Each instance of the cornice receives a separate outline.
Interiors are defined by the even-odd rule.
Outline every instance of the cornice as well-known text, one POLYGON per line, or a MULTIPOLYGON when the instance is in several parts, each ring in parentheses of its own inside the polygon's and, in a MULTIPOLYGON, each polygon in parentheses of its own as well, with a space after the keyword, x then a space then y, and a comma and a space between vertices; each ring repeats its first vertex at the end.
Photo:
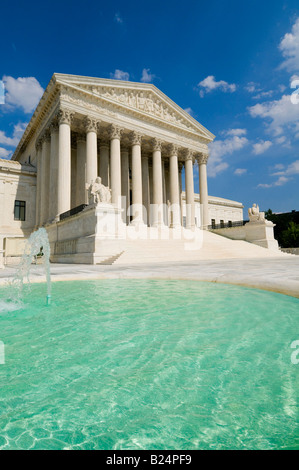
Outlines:
POLYGON ((125 100, 124 94, 135 94, 135 98, 131 96, 132 103, 129 102, 129 95, 126 104, 126 108, 130 105, 135 105, 134 100, 142 98, 143 102, 139 107, 145 110, 146 108, 146 95, 152 94, 153 99, 160 99, 164 105, 169 106, 169 111, 173 111, 184 120, 196 128, 197 132, 201 132, 203 138, 205 134, 208 141, 212 141, 215 137, 210 131, 197 121, 153 84, 107 79, 61 74, 54 74, 57 83, 59 83, 65 87, 75 89, 106 100, 109 95, 109 100, 119 104, 120 102, 125 100), (119 100, 116 95, 116 92, 120 93, 119 100), (106 96, 103 96, 103 91, 107 91, 106 96), (101 94, 97 93, 100 88, 101 90, 101 94))
MULTIPOLYGON (((118 120, 122 121, 121 126, 126 120, 126 116, 131 116, 132 126, 128 125, 127 130, 136 130, 142 134, 146 134, 147 125, 153 125, 162 131, 158 137, 171 143, 171 133, 175 142, 175 133, 179 136, 180 145, 190 146, 197 151, 205 151, 208 143, 213 140, 214 136, 159 90, 154 85, 103 79, 94 79, 87 77, 82 77, 54 74, 41 99, 13 155, 13 159, 17 159, 20 153, 24 150, 35 133, 40 134, 46 126, 49 126, 59 107, 64 106, 74 113, 83 115, 88 112, 92 119, 97 119, 101 116, 106 116, 103 121, 117 125, 118 120), (138 109, 120 102, 120 95, 117 101, 110 94, 111 89, 106 97, 95 93, 94 87, 108 86, 116 89, 127 88, 128 92, 152 93, 179 116, 191 123, 189 128, 184 126, 177 122, 168 121, 158 115, 152 115, 144 109, 138 109), (140 122, 140 129, 134 128, 133 121, 137 118, 140 122), (170 138, 162 137, 164 131, 170 138), (81 88, 77 81, 82 78, 81 88), (82 85, 89 87, 89 89, 83 89, 82 85), (200 135, 202 130, 206 135, 200 135)), ((154 129, 146 135, 152 138, 154 134, 154 129)), ((139 107, 143 106, 139 96, 139 107)))

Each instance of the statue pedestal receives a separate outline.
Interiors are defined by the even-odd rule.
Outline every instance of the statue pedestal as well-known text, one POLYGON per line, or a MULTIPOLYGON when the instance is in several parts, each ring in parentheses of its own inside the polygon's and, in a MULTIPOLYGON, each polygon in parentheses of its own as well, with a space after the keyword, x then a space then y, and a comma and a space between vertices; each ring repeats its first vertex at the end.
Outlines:
POLYGON ((126 227, 121 218, 122 209, 110 203, 99 203, 90 205, 80 212, 62 220, 46 226, 51 247, 51 261, 62 263, 97 264, 104 262, 122 253, 124 249, 124 243, 126 235, 126 227))
POLYGON ((278 242, 274 237, 274 226, 275 226, 272 222, 265 220, 260 221, 251 221, 244 225, 244 229, 245 227, 246 241, 247 241, 260 246, 266 248, 277 251, 279 250, 278 242))
POLYGON ((3 255, 4 251, 2 250, 0 250, 0 269, 4 269, 4 259, 3 255))
POLYGON ((95 214, 97 219, 96 232, 95 234, 97 239, 121 239, 125 238, 125 234, 126 226, 123 221, 121 216, 123 209, 109 203, 99 203, 94 206, 95 210, 95 214))
POLYGON ((4 257, 3 242, 3 238, 0 238, 0 269, 4 269, 4 257))

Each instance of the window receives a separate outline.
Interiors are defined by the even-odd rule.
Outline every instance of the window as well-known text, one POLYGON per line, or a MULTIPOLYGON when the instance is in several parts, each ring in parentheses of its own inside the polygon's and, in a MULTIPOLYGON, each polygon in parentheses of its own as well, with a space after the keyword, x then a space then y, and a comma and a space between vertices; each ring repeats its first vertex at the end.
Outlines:
POLYGON ((15 200, 14 215, 14 220, 16 220, 25 221, 26 207, 26 202, 24 201, 15 200))
POLYGON ((228 221, 228 227, 232 227, 232 221, 228 221))
POLYGON ((213 229, 215 229, 216 225, 216 223, 215 219, 211 219, 211 224, 213 229))
POLYGON ((224 220, 220 220, 220 227, 223 228, 224 228, 224 220))

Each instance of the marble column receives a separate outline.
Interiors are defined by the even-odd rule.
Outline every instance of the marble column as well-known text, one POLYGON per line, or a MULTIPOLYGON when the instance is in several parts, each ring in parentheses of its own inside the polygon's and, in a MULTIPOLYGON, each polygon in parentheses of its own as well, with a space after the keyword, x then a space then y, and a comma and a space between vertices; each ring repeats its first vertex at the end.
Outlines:
POLYGON ((36 194, 36 227, 39 227, 40 223, 40 219, 41 199, 41 187, 42 165, 42 158, 41 154, 42 146, 41 140, 39 139, 36 144, 36 163, 37 173, 36 194))
POLYGON ((148 155, 142 155, 142 190, 143 212, 143 218, 144 224, 149 225, 150 221, 150 187, 149 172, 148 155))
POLYGON ((150 200, 149 208, 149 212, 148 216, 149 222, 149 226, 152 226, 153 224, 153 173, 152 158, 149 158, 148 161, 149 182, 149 202, 150 200))
POLYGON ((86 157, 86 134, 82 133, 77 134, 77 153, 76 157, 77 161, 76 176, 76 206, 88 203, 88 192, 86 189, 86 157))
POLYGON ((185 181, 186 203, 186 229, 194 229, 195 225, 195 217, 194 194, 194 190, 193 167, 193 151, 187 150, 185 158, 185 181))
POLYGON ((76 139, 72 137, 71 150, 71 209, 75 208, 76 206, 77 192, 77 154, 76 139))
POLYGON ((112 197, 112 203, 117 205, 119 208, 121 205, 121 164, 120 141, 122 129, 119 126, 111 125, 110 130, 110 177, 112 197))
POLYGON ((169 167, 169 175, 170 197, 170 202, 171 206, 170 215, 170 228, 176 228, 180 226, 180 211, 179 188, 179 182, 178 159, 178 146, 172 144, 170 148, 169 167))
POLYGON ((73 114, 68 110, 60 110, 58 114, 59 130, 58 162, 57 194, 57 216, 65 212, 70 210, 71 200, 71 126, 71 122, 73 114))
POLYGON ((137 224, 143 223, 142 198, 142 175, 141 152, 141 144, 142 136, 136 132, 131 133, 131 139, 132 149, 131 158, 132 192, 132 212, 133 218, 131 222, 132 225, 137 224))
POLYGON ((183 215, 182 198, 182 173, 183 167, 184 165, 182 161, 179 161, 178 163, 179 175, 178 174, 179 180, 179 195, 180 213, 180 221, 182 227, 183 225, 183 215))
POLYGON ((42 151, 41 158, 42 162, 41 183, 41 197, 40 220, 40 227, 48 222, 49 212, 49 192, 50 186, 49 182, 50 166, 50 156, 51 146, 50 142, 51 142, 50 134, 49 130, 46 130, 42 138, 42 151))
POLYGON ((200 198, 201 220, 201 229, 207 230, 208 226, 210 223, 209 217, 208 198, 207 172, 207 168, 208 154, 201 154, 197 159, 199 167, 199 186, 200 198))
POLYGON ((153 199, 152 203, 153 213, 153 226, 156 227, 163 226, 163 197, 162 174, 162 160, 161 156, 162 142, 158 139, 153 139, 153 151, 152 162, 153 166, 152 170, 153 178, 153 199))
POLYGON ((122 203, 122 207, 123 211, 122 214, 123 218, 123 222, 128 225, 130 221, 130 216, 128 211, 130 204, 130 196, 129 192, 130 188, 129 183, 129 150, 127 146, 121 148, 121 185, 122 203))
POLYGON ((168 225, 167 203, 166 186, 166 172, 165 165, 166 167, 166 162, 165 158, 163 158, 161 159, 162 169, 162 190, 163 210, 163 223, 166 225, 168 225))
POLYGON ((99 146, 100 150, 100 166, 99 173, 102 180, 102 184, 107 187, 110 187, 110 181, 109 174, 110 170, 109 169, 110 165, 109 160, 109 142, 103 141, 101 141, 99 146))
POLYGON ((51 134, 51 154, 50 161, 51 159, 50 172, 50 199, 49 216, 49 220, 52 221, 54 220, 57 214, 57 189, 58 167, 58 159, 59 137, 59 128, 58 123, 55 119, 51 124, 50 128, 51 134))
POLYGON ((86 183, 90 185, 92 181, 94 182, 98 175, 98 168, 97 145, 97 124, 98 124, 96 120, 92 118, 87 116, 84 121, 85 128, 86 132, 86 183))

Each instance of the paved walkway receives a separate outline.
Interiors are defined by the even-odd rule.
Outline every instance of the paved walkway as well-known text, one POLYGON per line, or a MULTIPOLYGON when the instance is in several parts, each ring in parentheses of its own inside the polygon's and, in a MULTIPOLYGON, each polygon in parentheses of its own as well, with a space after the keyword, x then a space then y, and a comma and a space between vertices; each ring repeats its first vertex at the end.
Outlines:
MULTIPOLYGON (((225 283, 247 286, 278 292, 299 298, 299 256, 292 256, 284 258, 216 260, 209 260, 168 263, 157 263, 138 265, 116 265, 108 266, 51 264, 51 277, 53 281, 59 281, 85 279, 132 278, 142 279, 146 278, 165 279, 184 279, 225 283)), ((32 282, 41 282, 45 281, 43 266, 32 266, 32 273, 30 277, 32 282)), ((11 267, 0 270, 0 284, 4 284, 15 275, 16 269, 11 267)))

